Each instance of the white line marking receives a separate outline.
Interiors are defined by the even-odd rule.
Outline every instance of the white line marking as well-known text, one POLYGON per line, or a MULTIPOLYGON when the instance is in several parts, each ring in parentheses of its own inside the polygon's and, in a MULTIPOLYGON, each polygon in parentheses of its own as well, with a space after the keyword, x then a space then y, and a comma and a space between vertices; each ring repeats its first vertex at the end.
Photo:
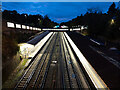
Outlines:
POLYGON ((67 34, 65 31, 64 33, 67 38, 69 42, 76 54, 83 66, 90 78, 96 88, 109 88, 107 86, 97 73, 94 69, 86 59, 77 47, 71 39, 67 34))
POLYGON ((99 45, 101 44, 92 39, 90 39, 91 41, 99 45))
POLYGON ((88 46, 98 53, 103 57, 113 64, 120 69, 120 63, 116 60, 108 56, 102 52, 97 50, 91 46, 88 46))

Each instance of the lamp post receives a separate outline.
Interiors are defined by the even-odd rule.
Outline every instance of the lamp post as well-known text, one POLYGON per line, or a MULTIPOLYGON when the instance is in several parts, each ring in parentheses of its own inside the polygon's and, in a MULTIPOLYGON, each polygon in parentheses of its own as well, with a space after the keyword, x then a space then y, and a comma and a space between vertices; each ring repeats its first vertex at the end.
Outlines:
POLYGON ((27 15, 26 14, 24 15, 26 20, 26 25, 27 23, 27 15))
POLYGON ((111 25, 115 23, 113 18, 111 21, 111 25))

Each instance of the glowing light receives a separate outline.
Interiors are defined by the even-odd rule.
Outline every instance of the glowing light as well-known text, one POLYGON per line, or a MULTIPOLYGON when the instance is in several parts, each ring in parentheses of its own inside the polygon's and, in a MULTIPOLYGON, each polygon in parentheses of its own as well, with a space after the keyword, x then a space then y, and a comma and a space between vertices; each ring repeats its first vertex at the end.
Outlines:
POLYGON ((30 27, 30 30, 32 30, 32 27, 30 27))
POLYGON ((23 57, 26 56, 24 57, 28 57, 30 50, 35 46, 27 43, 22 43, 17 45, 20 46, 20 52, 23 57))
POLYGON ((33 30, 36 30, 35 26, 34 28, 33 26, 33 30))
POLYGON ((27 29, 29 29, 29 26, 27 26, 27 29))
POLYGON ((87 25, 85 28, 84 26, 84 29, 88 29, 87 25))
POLYGON ((72 27, 71 29, 70 27, 70 31, 73 31, 72 27))
POLYGON ((67 28, 69 27, 64 25, 62 26, 60 27, 62 28, 67 28))
POLYGON ((38 28, 39 31, 42 31, 40 30, 42 29, 38 28))
POLYGON ((57 29, 53 28, 55 29, 41 29, 44 31, 49 30, 58 31, 62 31, 60 30, 65 31, 70 30, 68 29, 57 29))
POLYGON ((38 30, 36 27, 35 30, 38 30))
POLYGON ((84 26, 81 26, 81 30, 85 29, 84 28, 84 26))
POLYGON ((114 24, 115 23, 113 18, 111 21, 111 24, 114 24))
POLYGON ((15 27, 14 23, 8 22, 7 23, 7 27, 15 28, 15 27))
POLYGON ((26 29, 26 26, 24 25, 22 25, 22 29, 26 29))
POLYGON ((72 30, 80 30, 80 28, 75 28, 72 30))
POLYGON ((47 36, 44 37, 41 41, 36 44, 38 45, 34 45, 36 46, 30 50, 29 57, 31 57, 35 56, 36 53, 40 50, 50 37, 53 33, 54 32, 50 32, 47 36))
POLYGON ((20 24, 16 24, 16 28, 21 28, 21 25, 20 24))
POLYGON ((69 42, 76 54, 83 66, 91 80, 96 88, 109 88, 107 86, 97 73, 94 69, 86 59, 77 47, 71 39, 67 34, 66 32, 64 33, 69 42))

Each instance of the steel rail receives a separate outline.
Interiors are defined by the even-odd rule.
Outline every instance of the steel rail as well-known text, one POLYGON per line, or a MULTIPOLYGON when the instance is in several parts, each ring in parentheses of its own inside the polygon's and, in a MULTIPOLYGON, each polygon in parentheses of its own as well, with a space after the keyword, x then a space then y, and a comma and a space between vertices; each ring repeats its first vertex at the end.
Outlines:
MULTIPOLYGON (((25 89, 33 74, 34 74, 34 72, 37 67, 37 66, 39 64, 40 61, 39 61, 39 59, 37 60, 38 57, 35 58, 35 60, 31 64, 17 84, 14 89, 16 90, 17 88, 22 88, 25 89), (37 60, 37 61, 36 60, 37 60), (28 75, 27 75, 28 74, 28 75)), ((53 35, 53 34, 52 34, 53 35)))
POLYGON ((76 59, 70 46, 65 36, 64 35, 63 33, 64 38, 67 48, 68 52, 70 56, 71 66, 72 64, 73 72, 75 73, 75 77, 77 81, 79 89, 80 88, 90 88, 90 86, 86 78, 85 77, 83 72, 76 59))
POLYGON ((26 87, 29 88, 29 86, 31 86, 31 84, 33 84, 32 86, 33 86, 34 89, 34 84, 35 84, 35 82, 37 81, 38 78, 35 77, 38 77, 44 64, 48 54, 46 54, 46 50, 49 48, 49 45, 52 41, 51 41, 54 35, 54 32, 50 39, 47 43, 46 45, 48 46, 45 49, 42 56, 40 59, 41 62, 38 64, 38 67, 36 69, 33 76, 32 77, 31 81, 29 82, 29 85, 26 87), (44 58, 44 57, 46 57, 44 58), (41 64, 43 64, 41 65, 41 64), (35 79, 34 78, 35 78, 35 79))
POLYGON ((64 32, 65 35, 70 44, 73 49, 79 60, 82 64, 82 65, 87 73, 93 84, 94 84, 95 88, 99 88, 108 89, 107 85, 106 85, 99 75, 97 73, 95 70, 90 64, 80 51, 71 39, 67 34, 68 33, 64 32))
POLYGON ((70 88, 78 88, 79 85, 78 84, 76 79, 76 75, 73 69, 75 68, 73 68, 71 62, 72 64, 71 60, 67 47, 64 35, 63 36, 63 42, 64 48, 65 52, 64 50, 65 54, 65 60, 67 68, 69 78, 70 88))
POLYGON ((57 34, 55 40, 55 42, 54 40, 52 51, 51 49, 51 54, 46 68, 45 73, 43 77, 43 79, 41 83, 39 83, 38 88, 39 89, 43 89, 46 81, 46 79, 48 72, 50 66, 51 60, 52 55, 55 48, 54 46, 56 42, 57 38, 57 34))

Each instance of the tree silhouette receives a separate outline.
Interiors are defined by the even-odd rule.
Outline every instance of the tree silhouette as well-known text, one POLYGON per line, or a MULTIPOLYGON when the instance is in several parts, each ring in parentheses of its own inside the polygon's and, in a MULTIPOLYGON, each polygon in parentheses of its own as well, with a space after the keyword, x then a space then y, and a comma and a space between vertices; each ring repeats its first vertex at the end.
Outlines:
POLYGON ((44 17, 39 14, 35 15, 29 15, 25 13, 21 14, 17 13, 18 12, 14 10, 12 11, 4 10, 2 13, 3 17, 2 18, 6 20, 10 20, 9 21, 18 23, 28 25, 35 27, 41 27, 39 28, 44 27, 55 27, 53 26, 57 25, 57 23, 50 20, 48 16, 47 15, 45 16, 44 17))
POLYGON ((61 23, 67 25, 71 28, 72 26, 76 26, 81 25, 88 26, 87 32, 88 34, 89 35, 93 37, 98 38, 100 36, 101 36, 108 39, 108 40, 112 40, 119 39, 120 37, 120 9, 116 9, 115 7, 115 3, 113 2, 111 6, 109 7, 108 12, 103 14, 102 12, 97 9, 92 8, 88 9, 88 12, 84 15, 78 16, 75 18, 67 22, 61 23), (114 22, 112 26, 111 24, 112 23, 110 23, 113 18, 114 22))
POLYGON ((116 7, 115 9, 116 6, 114 2, 113 3, 109 8, 108 12, 107 12, 112 18, 114 16, 116 12, 116 7))

